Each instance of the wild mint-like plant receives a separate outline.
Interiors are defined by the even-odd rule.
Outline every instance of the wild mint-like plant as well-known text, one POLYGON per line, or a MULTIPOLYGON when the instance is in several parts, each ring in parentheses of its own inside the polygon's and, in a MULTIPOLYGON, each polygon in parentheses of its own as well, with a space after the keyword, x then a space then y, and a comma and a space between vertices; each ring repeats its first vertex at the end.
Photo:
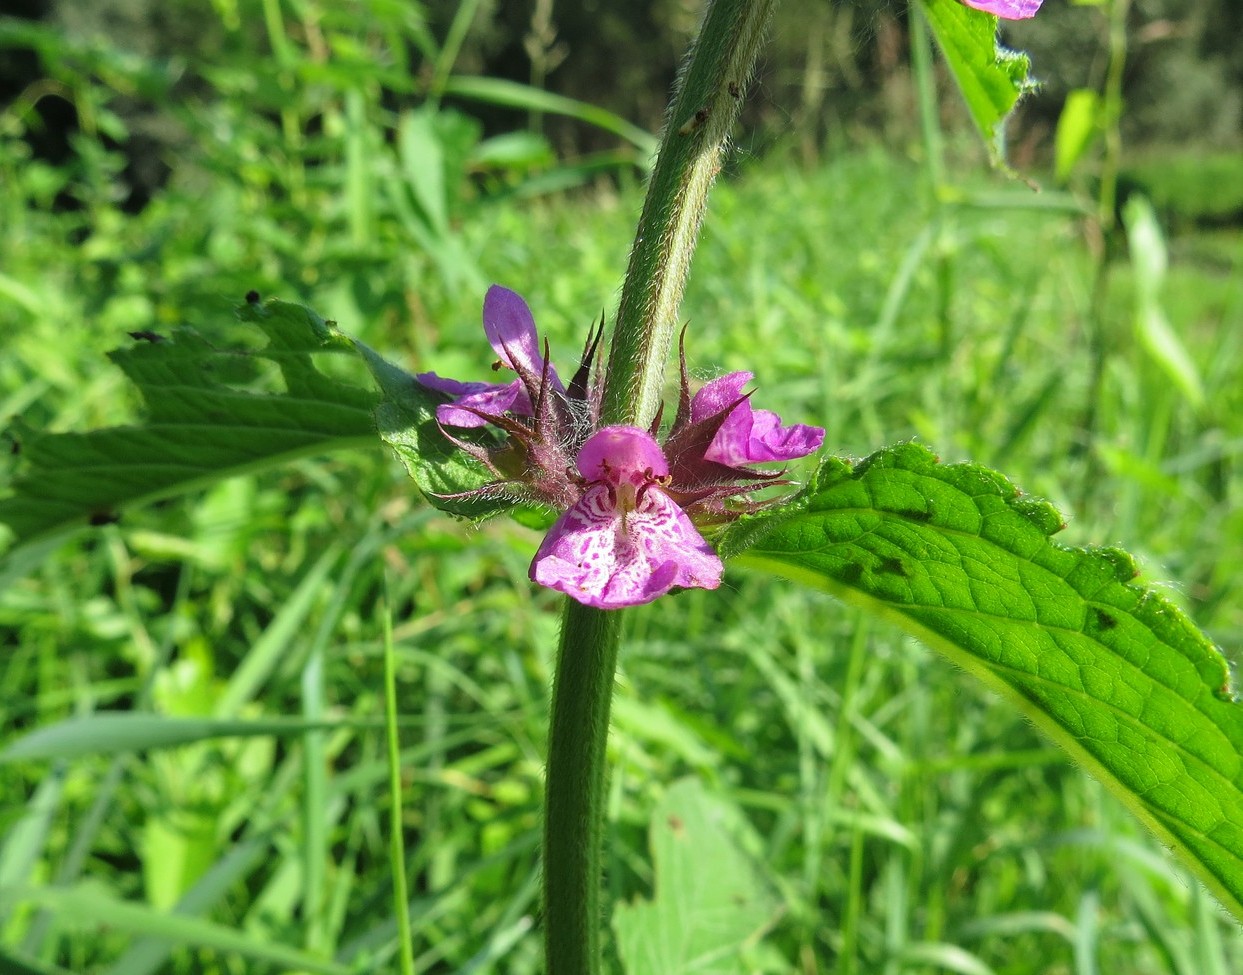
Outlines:
MULTIPOLYGON (((1223 655, 1165 597, 1133 584, 1136 563, 1120 549, 1074 549, 1051 541, 1063 520, 1048 503, 1023 496, 1003 475, 975 464, 945 464, 914 442, 884 447, 862 461, 827 456, 795 486, 795 463, 820 448, 824 431, 784 420, 752 403, 749 372, 731 372, 693 390, 689 377, 696 325, 683 337, 677 402, 666 407, 661 397, 679 323, 678 310, 708 193, 762 42, 772 0, 718 0, 710 4, 670 110, 603 363, 600 330, 587 330, 579 365, 566 381, 522 297, 497 285, 483 297, 483 326, 501 377, 467 381, 407 372, 361 344, 351 343, 306 308, 252 297, 241 313, 269 338, 260 355, 279 366, 288 394, 239 396, 201 367, 218 354, 190 332, 136 345, 115 358, 147 398, 147 426, 70 436, 24 433, 28 469, 0 514, 26 543, 110 514, 124 503, 169 494, 222 474, 372 438, 377 427, 431 503, 456 516, 477 520, 508 512, 546 531, 530 566, 533 581, 567 594, 554 684, 547 764, 543 872, 547 965, 553 975, 598 972, 604 916, 600 890, 609 713, 624 611, 688 587, 717 588, 726 561, 822 590, 902 626, 999 693, 1109 788, 1188 865, 1231 912, 1243 919, 1243 722, 1223 655), (361 355, 379 388, 379 397, 319 373, 311 353, 326 350, 361 355), (89 460, 90 482, 77 472, 89 460)), ((939 41, 982 134, 999 154, 1000 123, 1028 84, 1025 59, 996 48, 996 17, 1035 14, 1035 0, 981 0, 968 9, 954 0, 922 0, 917 9, 939 41)), ((623 961, 635 964, 630 939, 618 931, 623 961)), ((684 959, 669 955, 652 970, 675 971, 684 959)))

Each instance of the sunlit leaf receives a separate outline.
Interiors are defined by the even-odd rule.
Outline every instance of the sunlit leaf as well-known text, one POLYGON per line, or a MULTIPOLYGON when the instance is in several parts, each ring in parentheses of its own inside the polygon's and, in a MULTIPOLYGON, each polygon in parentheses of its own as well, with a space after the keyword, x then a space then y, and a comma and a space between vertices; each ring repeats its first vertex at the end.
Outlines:
POLYGON ((664 975, 676 972, 709 972, 719 975, 748 972, 742 952, 743 945, 773 922, 777 902, 744 849, 747 827, 736 807, 707 793, 696 779, 674 783, 652 814, 650 838, 655 874, 655 891, 651 901, 617 905, 613 922, 626 975, 664 975))
POLYGON ((1004 159, 1003 128, 1005 120, 1021 96, 1035 88, 1036 84, 1029 74, 1029 57, 1000 46, 997 40, 998 17, 965 6, 957 0, 921 0, 920 6, 980 133, 997 163, 1004 159))
POLYGON ((1055 177, 1059 183, 1064 183, 1100 131, 1100 96, 1092 89, 1073 89, 1068 93, 1058 120, 1055 135, 1055 177))
POLYGON ((87 523, 113 520, 122 507, 184 492, 228 476, 282 464, 300 456, 374 443, 375 426, 371 413, 377 397, 370 391, 326 376, 316 368, 311 354, 323 352, 352 353, 352 347, 315 313, 299 305, 275 300, 245 303, 237 312, 243 321, 253 323, 268 339, 262 348, 219 347, 191 328, 176 328, 166 336, 136 333, 134 343, 109 355, 137 387, 147 411, 140 424, 76 433, 51 433, 18 429, 23 470, 11 485, 11 495, 0 501, 0 519, 12 529, 20 543, 87 523), (283 391, 256 391, 253 383, 263 364, 271 364, 283 391))
POLYGON ((656 140, 651 134, 612 112, 594 105, 506 79, 476 76, 454 75, 446 81, 445 92, 456 97, 485 103, 567 116, 598 127, 624 138, 645 156, 655 153, 656 140))
POLYGON ((746 549, 738 561, 810 585, 889 618, 998 691, 1097 777, 1185 860, 1236 916, 1243 917, 1243 709, 1234 699, 1225 658, 1167 598, 1131 583, 1137 571, 1131 558, 1117 549, 1073 549, 1050 541, 1062 521, 1051 505, 1024 497, 1000 474, 972 464, 941 465, 924 447, 908 443, 881 451, 853 467, 839 460, 826 461, 815 483, 789 508, 744 519, 720 541, 725 552, 746 549))
POLYGON ((1190 355, 1167 318, 1161 298, 1161 287, 1167 270, 1168 260, 1164 239, 1154 209, 1147 199, 1137 194, 1128 199, 1123 211, 1135 283, 1135 318, 1137 334, 1144 348, 1159 367, 1165 372, 1185 398, 1194 406, 1199 407, 1204 403, 1203 382, 1190 355))
MULTIPOLYGON (((374 413, 381 439, 391 447, 419 488, 433 505, 452 514, 475 519, 484 518, 515 507, 517 500, 501 490, 462 497, 452 496, 473 491, 497 480, 484 466, 446 438, 436 421, 435 406, 446 401, 446 397, 419 384, 412 375, 389 362, 361 342, 356 344, 384 397, 374 413)), ((488 438, 490 433, 462 430, 462 437, 488 438)))
POLYGON ((102 755, 172 748, 206 740, 235 737, 303 735, 310 730, 336 727, 332 722, 312 722, 295 718, 278 717, 255 719, 184 718, 155 714, 102 712, 42 726, 8 744, 0 753, 0 763, 79 758, 86 755, 102 755))

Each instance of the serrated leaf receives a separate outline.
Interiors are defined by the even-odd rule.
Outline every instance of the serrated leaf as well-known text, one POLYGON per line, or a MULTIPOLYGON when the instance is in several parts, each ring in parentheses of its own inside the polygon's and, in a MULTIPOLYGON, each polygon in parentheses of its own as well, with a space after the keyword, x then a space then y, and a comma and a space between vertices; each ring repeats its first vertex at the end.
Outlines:
POLYGON ((178 494, 228 476, 285 463, 296 457, 375 442, 375 427, 370 413, 377 397, 370 391, 329 378, 315 368, 312 353, 350 351, 350 345, 312 311, 299 305, 275 300, 241 306, 238 317, 259 327, 268 339, 261 349, 216 348, 193 329, 177 328, 168 337, 138 336, 134 345, 111 352, 110 357, 137 386, 148 412, 143 424, 76 433, 50 433, 20 430, 23 471, 11 484, 11 495, 0 501, 0 519, 12 529, 19 544, 93 521, 110 520, 124 506, 178 494), (245 388, 263 362, 276 364, 285 392, 255 392, 245 388))
POLYGON ((694 972, 703 975, 732 975, 749 971, 743 963, 741 947, 773 921, 777 902, 744 849, 748 828, 737 808, 723 799, 709 795, 697 780, 686 779, 673 784, 653 812, 650 829, 650 842, 654 861, 655 891, 650 901, 616 905, 613 922, 619 951, 627 975, 662 975, 694 972))
MULTIPOLYGON (((444 396, 423 386, 409 373, 386 360, 361 342, 354 342, 382 393, 382 400, 375 410, 376 425, 382 440, 392 448, 420 490, 435 507, 455 515, 477 520, 513 509, 520 500, 499 490, 462 497, 450 496, 477 490, 497 480, 484 466, 446 438, 436 421, 435 407, 447 401, 444 396)), ((487 438, 488 433, 462 430, 463 437, 487 438)))
POLYGON ((722 540, 726 549, 749 546, 739 561, 816 587, 888 617, 999 692, 1097 777, 1182 857, 1235 915, 1243 919, 1243 709, 1234 701, 1226 660, 1185 615, 1160 595, 1132 584, 1135 562, 1119 549, 1071 549, 1049 540, 1062 521, 1050 504, 1025 498, 998 473, 970 464, 942 465, 924 447, 905 443, 881 451, 855 466, 831 459, 792 508, 746 518, 722 540))
POLYGON ((1026 55, 1006 49, 997 43, 998 17, 965 6, 957 0, 921 0, 920 6, 978 129, 996 163, 1003 163, 1003 124, 1020 97, 1035 88, 1036 84, 1029 74, 1030 61, 1026 55))

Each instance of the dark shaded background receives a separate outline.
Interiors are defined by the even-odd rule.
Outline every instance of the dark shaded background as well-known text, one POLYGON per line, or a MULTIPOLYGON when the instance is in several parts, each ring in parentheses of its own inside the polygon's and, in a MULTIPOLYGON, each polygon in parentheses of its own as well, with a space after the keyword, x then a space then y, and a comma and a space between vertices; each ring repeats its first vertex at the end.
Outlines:
MULTIPOLYGON (((805 160, 852 145, 883 143, 901 149, 918 138, 909 60, 906 4, 895 0, 791 0, 780 7, 755 91, 747 107, 742 149, 750 155, 791 148, 805 160)), ((455 72, 513 79, 608 108, 650 130, 656 131, 679 58, 695 27, 701 4, 692 0, 640 0, 630 3, 485 0, 479 7, 455 64, 455 72)), ((239 36, 247 51, 227 50, 239 43, 208 2, 142 0, 8 0, 7 15, 53 26, 66 37, 174 64, 165 92, 120 86, 108 107, 125 123, 114 138, 103 132, 104 143, 124 153, 125 209, 139 210, 177 167, 181 133, 167 102, 207 93, 202 71, 226 55, 271 60, 258 2, 241 0, 236 9, 256 28, 239 36)), ((1131 8, 1124 130, 1129 154, 1236 152, 1243 146, 1243 7, 1235 0, 1136 0, 1131 8)), ((1034 21, 1003 25, 1003 38, 1029 53, 1043 89, 1021 106, 1010 128, 1010 157, 1021 168, 1041 167, 1049 158, 1056 119, 1068 91, 1079 86, 1100 89, 1106 66, 1106 23, 1103 9, 1050 0, 1034 21)), ((9 37, 0 64, 0 105, 25 100, 26 137, 36 156, 58 165, 75 153, 73 134, 83 122, 70 94, 51 80, 64 73, 63 54, 9 37)), ((464 107, 492 133, 538 124, 564 158, 609 148, 617 139, 605 132, 564 117, 544 116, 535 123, 522 112, 474 103, 464 107)), ((430 36, 444 39, 459 5, 449 0, 431 0, 410 7, 422 14, 430 36)), ((956 98, 944 98, 947 125, 965 127, 965 116, 956 98)), ((107 79, 108 65, 76 66, 107 79)), ((428 64, 413 64, 410 70, 416 87, 428 64)), ((396 102, 417 92, 385 92, 396 102)), ((294 33, 301 27, 291 16, 285 25, 294 33)))

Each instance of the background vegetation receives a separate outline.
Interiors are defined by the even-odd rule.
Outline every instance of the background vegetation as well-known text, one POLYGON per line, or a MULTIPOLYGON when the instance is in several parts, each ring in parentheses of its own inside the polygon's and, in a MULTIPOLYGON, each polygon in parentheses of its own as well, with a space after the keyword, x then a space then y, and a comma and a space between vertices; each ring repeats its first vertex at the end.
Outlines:
MULTIPOLYGON (((543 740, 557 600, 525 581, 536 535, 505 521, 470 530, 428 510, 380 448, 313 460, 134 512, 59 544, 11 551, 0 567, 0 715, 0 943, 15 971, 179 972, 384 971, 395 951, 380 702, 381 614, 391 611, 401 664, 406 836, 416 954, 423 972, 537 971, 536 862, 543 740), (48 757, 17 759, 12 743, 72 717, 113 710, 236 721, 232 733, 172 747, 159 720, 139 748, 68 730, 48 757)), ((458 377, 486 371, 478 308, 491 280, 525 293, 561 362, 576 354, 590 320, 613 303, 639 204, 646 144, 694 17, 694 5, 654 3, 586 14, 569 6, 241 1, 198 6, 61 4, 41 23, 0 21, 14 74, 0 121, 0 414, 15 418, 9 467, 20 470, 21 428, 81 429, 124 422, 142 409, 102 354, 138 333, 192 324, 215 344, 246 343, 230 312, 248 289, 305 302, 393 358, 458 377)), ((767 406, 828 429, 828 449, 855 456, 906 437, 1001 468, 1066 511, 1073 543, 1125 544, 1236 660, 1242 639, 1243 239, 1237 232, 1241 63, 1227 42, 1232 3, 1133 5, 1125 189, 1150 195, 1164 221, 1169 268, 1155 298, 1188 352, 1200 397, 1175 381, 1135 328, 1142 292, 1125 239, 1104 248, 1092 211, 1097 153, 1089 153, 1063 193, 1053 192, 1051 130, 1066 89, 1102 84, 1103 15, 1052 1, 1039 19, 1012 32, 1049 85, 1024 107, 1010 143, 1044 193, 985 174, 947 87, 941 101, 951 175, 938 178, 920 133, 903 7, 875 4, 786 6, 731 177, 717 189, 685 308, 696 373, 754 369, 767 406)), ((616 716, 611 895, 617 903, 653 896, 647 829, 660 795, 687 775, 742 812, 772 911, 745 951, 747 971, 1229 973, 1243 967, 1243 936, 1127 815, 1008 711, 917 645, 818 596, 735 572, 720 593, 689 592, 635 613, 622 657, 616 716)))

